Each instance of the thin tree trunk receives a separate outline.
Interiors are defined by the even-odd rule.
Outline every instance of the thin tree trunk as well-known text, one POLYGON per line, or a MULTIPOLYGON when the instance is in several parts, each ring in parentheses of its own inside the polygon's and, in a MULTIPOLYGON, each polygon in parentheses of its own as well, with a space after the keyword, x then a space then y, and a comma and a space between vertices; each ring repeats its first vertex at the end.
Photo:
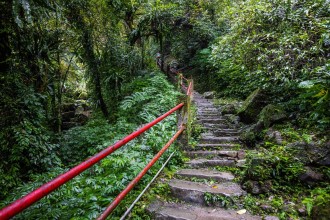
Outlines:
POLYGON ((107 118, 109 115, 107 107, 103 98, 102 92, 101 81, 101 76, 99 72, 99 65, 94 53, 93 48, 92 36, 89 30, 88 30, 86 26, 83 30, 83 42, 84 54, 89 67, 89 71, 94 83, 95 92, 98 104, 99 105, 104 116, 107 118))

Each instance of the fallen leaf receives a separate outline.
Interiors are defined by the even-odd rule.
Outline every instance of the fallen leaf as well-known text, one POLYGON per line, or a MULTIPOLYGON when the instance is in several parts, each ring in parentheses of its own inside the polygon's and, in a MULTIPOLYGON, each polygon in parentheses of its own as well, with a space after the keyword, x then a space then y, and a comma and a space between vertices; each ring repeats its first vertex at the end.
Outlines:
POLYGON ((217 189, 219 187, 217 185, 213 185, 212 188, 217 189))
POLYGON ((236 211, 238 212, 236 213, 241 215, 246 213, 246 209, 242 209, 243 210, 236 211))

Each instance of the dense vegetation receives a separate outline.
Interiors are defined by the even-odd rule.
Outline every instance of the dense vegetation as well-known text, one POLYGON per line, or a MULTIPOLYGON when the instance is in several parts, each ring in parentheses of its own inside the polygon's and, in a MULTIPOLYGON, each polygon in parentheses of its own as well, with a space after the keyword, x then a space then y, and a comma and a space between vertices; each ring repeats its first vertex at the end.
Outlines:
MULTIPOLYGON (((329 140, 330 114, 329 90, 330 86, 330 2, 326 0, 270 0, 219 0, 209 1, 187 0, 120 0, 35 0, 7 1, 1 0, 0 43, 0 189, 1 207, 104 148, 175 105, 179 95, 167 81, 164 75, 156 70, 155 55, 160 52, 162 61, 160 67, 164 71, 175 65, 187 76, 191 76, 197 81, 196 88, 201 91, 215 90, 218 97, 245 99, 255 89, 260 88, 269 98, 269 103, 277 104, 287 112, 290 121, 278 128, 289 137, 294 134, 293 140, 284 142, 280 147, 268 140, 260 145, 266 150, 262 155, 272 161, 280 157, 279 167, 293 166, 279 175, 289 175, 287 180, 278 182, 286 188, 304 167, 299 161, 290 162, 289 158, 296 153, 287 151, 286 145, 294 141, 319 142, 324 143, 329 140), (73 114, 79 122, 66 123, 68 106, 74 106, 73 114)), ((175 130, 175 118, 172 117, 85 173, 26 211, 19 218, 39 219, 80 217, 94 218, 129 181, 171 135, 175 130)), ((304 202, 308 208, 325 198, 329 198, 329 189, 322 186, 306 193, 304 202)), ((179 152, 171 163, 176 165, 181 163, 179 152)), ((320 168, 330 180, 328 166, 320 168)), ((246 202, 248 207, 256 199, 248 197, 246 202)), ((124 204, 116 213, 121 214, 124 204)), ((252 141, 260 141, 261 136, 252 141)), ((142 185, 151 177, 144 179, 142 185)))

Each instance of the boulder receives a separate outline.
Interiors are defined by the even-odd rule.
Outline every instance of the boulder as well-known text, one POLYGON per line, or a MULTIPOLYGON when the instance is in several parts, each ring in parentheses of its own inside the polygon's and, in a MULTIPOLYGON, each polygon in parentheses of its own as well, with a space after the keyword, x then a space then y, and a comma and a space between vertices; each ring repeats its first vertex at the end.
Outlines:
POLYGON ((264 211, 268 213, 274 212, 274 208, 270 205, 268 204, 261 204, 259 207, 264 211))
POLYGON ((263 182, 260 182, 261 190, 263 193, 267 193, 271 191, 273 189, 273 185, 271 180, 267 180, 263 182))
POLYGON ((258 123, 262 124, 264 128, 268 128, 269 127, 275 123, 280 122, 286 119, 287 117, 287 116, 284 110, 279 106, 273 105, 274 104, 269 104, 263 108, 258 117, 258 123))
POLYGON ((263 181, 265 182, 249 180, 243 184, 243 189, 244 189, 248 192, 255 195, 266 193, 270 192, 272 188, 272 184, 271 180, 263 181))
POLYGON ((226 104, 228 105, 224 105, 221 110, 222 114, 235 114, 237 111, 236 106, 233 104, 226 104))
POLYGON ((233 114, 226 114, 222 116, 224 117, 223 118, 227 120, 229 122, 234 125, 238 125, 240 120, 239 118, 240 117, 233 114))
POLYGON ((274 130, 271 128, 267 131, 266 135, 266 139, 269 140, 273 141, 277 144, 279 144, 279 145, 283 143, 283 139, 281 133, 278 131, 274 130))
POLYGON ((252 194, 257 195, 262 193, 261 187, 258 182, 259 181, 255 181, 249 180, 244 183, 242 188, 248 192, 252 194))
POLYGON ((305 172, 300 175, 299 178, 301 182, 306 183, 309 185, 312 185, 323 180, 323 174, 317 172, 313 170, 309 167, 305 167, 305 172))
POLYGON ((330 142, 325 143, 321 144, 314 142, 307 143, 305 142, 295 142, 290 144, 287 146, 293 149, 297 152, 295 155, 300 161, 306 165, 313 164, 311 165, 322 166, 330 166, 330 142))
POLYGON ((254 130, 254 126, 251 127, 246 129, 240 134, 240 141, 246 145, 247 147, 251 148, 255 147, 255 146, 257 142, 260 138, 258 135, 260 134, 259 132, 255 132, 254 130))
POLYGON ((238 111, 238 114, 240 118, 241 122, 249 124, 256 122, 258 118, 258 116, 262 109, 266 104, 266 96, 259 88, 252 93, 248 96, 248 97, 244 102, 242 106, 238 111))
POLYGON ((211 92, 206 92, 203 94, 204 98, 209 99, 213 99, 215 96, 215 92, 213 91, 209 91, 211 92))

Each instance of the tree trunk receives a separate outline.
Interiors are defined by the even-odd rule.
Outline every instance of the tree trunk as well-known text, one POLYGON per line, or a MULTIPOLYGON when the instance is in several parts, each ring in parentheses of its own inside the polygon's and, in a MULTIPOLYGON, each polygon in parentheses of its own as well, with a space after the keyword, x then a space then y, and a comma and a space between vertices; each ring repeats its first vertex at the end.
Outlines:
POLYGON ((92 32, 90 28, 86 22, 85 22, 83 17, 80 12, 77 8, 70 4, 68 7, 69 9, 68 20, 76 24, 75 26, 80 30, 82 35, 81 37, 82 41, 83 53, 82 55, 88 66, 89 76, 94 85, 94 95, 96 96, 96 100, 104 116, 108 119, 109 113, 107 107, 103 98, 102 91, 101 80, 101 76, 99 72, 99 64, 94 52, 93 39, 92 32))
POLYGON ((92 36, 90 32, 85 25, 83 26, 85 26, 82 31, 83 31, 83 42, 82 42, 84 50, 84 55, 88 64, 90 74, 94 83, 94 91, 97 99, 98 105, 99 105, 104 116, 107 118, 109 115, 107 107, 103 98, 102 92, 101 81, 101 76, 99 72, 99 65, 94 53, 93 49, 93 45, 92 36))

